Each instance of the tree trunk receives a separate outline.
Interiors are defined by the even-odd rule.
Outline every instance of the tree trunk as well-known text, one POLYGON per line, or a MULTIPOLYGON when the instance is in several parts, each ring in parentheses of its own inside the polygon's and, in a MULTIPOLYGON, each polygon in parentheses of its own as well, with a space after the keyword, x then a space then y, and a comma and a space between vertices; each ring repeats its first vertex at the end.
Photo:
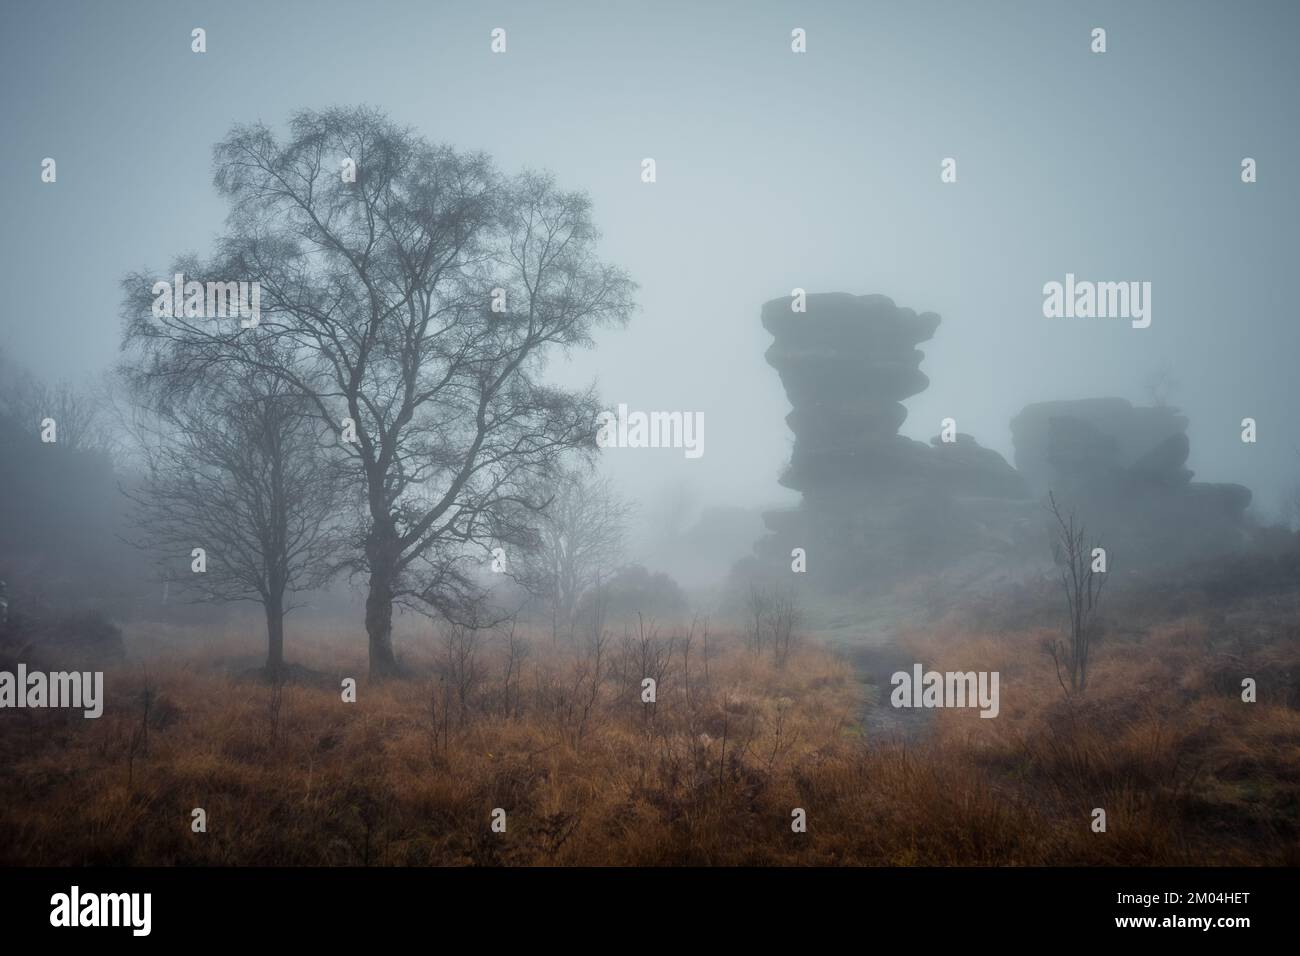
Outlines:
POLYGON ((265 599, 264 606, 267 621, 268 647, 266 670, 268 676, 275 678, 281 675, 284 669, 283 638, 284 613, 282 596, 265 599))
POLYGON ((370 675, 372 679, 394 676, 399 671, 392 643, 392 610, 397 572, 396 541, 372 540, 367 546, 370 565, 369 587, 366 604, 366 627, 369 639, 369 657, 370 675))

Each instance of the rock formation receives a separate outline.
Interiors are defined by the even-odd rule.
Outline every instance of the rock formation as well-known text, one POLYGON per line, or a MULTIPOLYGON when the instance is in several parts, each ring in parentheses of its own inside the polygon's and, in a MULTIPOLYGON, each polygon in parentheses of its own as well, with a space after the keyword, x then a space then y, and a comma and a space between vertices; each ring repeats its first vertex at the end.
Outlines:
POLYGON ((791 548, 803 547, 817 564, 817 581, 838 590, 870 586, 980 550, 1009 546, 1016 521, 999 503, 1028 500, 1028 485, 1002 457, 963 433, 956 442, 923 444, 897 434, 908 413, 901 401, 924 390, 930 382, 918 367, 924 355, 916 346, 932 337, 941 319, 936 315, 898 307, 886 296, 835 293, 808 295, 806 312, 793 313, 788 297, 765 304, 761 321, 775 339, 765 358, 778 371, 792 407, 786 421, 796 436, 791 459, 780 483, 802 493, 802 503, 795 510, 766 513, 765 521, 774 534, 759 545, 759 555, 788 562, 791 548))
POLYGON ((1136 407, 1120 397, 1037 403, 1026 407, 1011 423, 1016 466, 1038 496, 1050 492, 1075 511, 1124 566, 1135 567, 1206 557, 1244 544, 1246 534, 1245 511, 1252 493, 1241 485, 1192 482, 1193 472, 1185 467, 1189 452, 1188 419, 1169 406, 1136 407))
POLYGON ((1168 407, 1139 408, 1118 397, 1028 405, 1012 422, 1016 467, 963 433, 953 442, 917 442, 897 434, 908 413, 902 402, 929 386, 918 345, 934 336, 940 317, 900 308, 885 296, 835 293, 806 296, 807 312, 793 312, 788 297, 765 304, 761 320, 774 339, 765 357, 780 375, 792 408, 786 420, 795 437, 791 459, 779 481, 803 496, 797 508, 763 514, 770 534, 754 548, 760 571, 789 574, 792 548, 806 550, 809 584, 833 594, 876 591, 923 574, 949 587, 959 580, 980 588, 995 575, 1015 575, 1050 562, 1051 518, 1043 500, 1050 490, 1107 547, 1112 569, 1140 569, 1202 557, 1246 543, 1249 490, 1239 485, 1196 483, 1186 466, 1189 450, 1186 418, 1168 407))

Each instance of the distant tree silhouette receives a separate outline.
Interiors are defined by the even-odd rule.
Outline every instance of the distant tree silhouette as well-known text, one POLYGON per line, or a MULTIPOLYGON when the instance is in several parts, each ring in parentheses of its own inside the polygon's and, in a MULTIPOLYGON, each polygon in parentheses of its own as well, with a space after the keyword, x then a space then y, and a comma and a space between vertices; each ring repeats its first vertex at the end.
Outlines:
POLYGON ((53 419, 56 425, 56 444, 67 450, 98 452, 111 450, 112 430, 101 414, 102 400, 92 389, 75 387, 66 381, 51 385, 13 364, 0 352, 0 413, 22 431, 33 436, 40 436, 44 419, 53 419))
POLYGON ((25 610, 40 617, 53 608, 69 612, 94 608, 125 609, 133 595, 134 554, 117 539, 122 509, 111 457, 106 452, 110 432, 92 398, 66 385, 52 388, 0 353, 0 578, 7 580, 12 614, 25 610), (47 416, 57 419, 57 440, 51 444, 41 441, 41 420, 47 416))
POLYGON ((628 520, 633 510, 632 505, 620 497, 609 480, 575 470, 565 470, 549 489, 551 501, 537 519, 537 546, 522 552, 518 563, 522 566, 521 580, 530 590, 545 596, 551 607, 553 637, 563 631, 572 638, 575 612, 580 597, 590 588, 611 579, 622 565, 628 520))

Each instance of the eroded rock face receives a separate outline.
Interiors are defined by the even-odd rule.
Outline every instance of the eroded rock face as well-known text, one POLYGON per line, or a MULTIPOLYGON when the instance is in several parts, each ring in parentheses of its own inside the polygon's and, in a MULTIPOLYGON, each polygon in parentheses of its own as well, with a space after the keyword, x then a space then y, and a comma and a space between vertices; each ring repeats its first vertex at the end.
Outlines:
POLYGON ((885 295, 809 294, 806 313, 792 313, 790 298, 775 299, 762 308, 762 323, 775 339, 765 358, 779 373, 792 407, 786 421, 796 435, 791 460, 779 481, 804 495, 798 509, 764 515, 772 534, 759 548, 775 560, 802 546, 819 565, 818 580, 837 588, 858 588, 949 563, 981 549, 1009 547, 1015 522, 997 502, 1022 502, 1031 497, 1026 483, 1002 457, 963 433, 952 443, 915 441, 897 434, 908 413, 902 401, 924 390, 930 382, 919 367, 924 355, 916 346, 934 336, 940 316, 898 307, 885 295))
POLYGON ((1016 465, 1037 496, 1052 492, 1063 505, 1073 509, 1116 559, 1129 567, 1175 563, 1238 548, 1246 541, 1245 510, 1253 495, 1242 485, 1192 482, 1193 472, 1185 467, 1190 450, 1187 418, 1168 406, 1138 407, 1119 397, 1046 402, 1027 406, 1011 423, 1016 465))
POLYGON ((1189 449, 1186 434, 1189 420, 1170 407, 1136 407, 1123 398, 1093 398, 1080 400, 1043 402, 1028 405, 1011 422, 1016 467, 1038 494, 1044 494, 1065 475, 1086 481, 1094 474, 1132 468, 1148 458, 1145 468, 1155 480, 1171 484, 1185 484, 1193 474, 1184 468, 1189 449))
POLYGON ((978 582, 995 572, 1050 568, 1052 521, 1044 500, 1050 490, 1108 550, 1111 568, 1148 568, 1211 555, 1246 543, 1249 490, 1239 485, 1196 483, 1189 468, 1188 420, 1171 407, 1137 407, 1118 397, 1028 405, 1012 422, 1016 467, 963 433, 953 442, 918 442, 897 434, 907 415, 903 401, 928 387, 919 346, 936 334, 939 316, 898 307, 887 296, 834 293, 807 296, 807 312, 793 313, 788 297, 765 304, 761 321, 775 339, 765 356, 780 375, 792 408, 786 420, 795 436, 791 459, 779 481, 803 495, 798 507, 763 515, 771 534, 755 547, 759 568, 789 577, 792 548, 806 550, 809 584, 836 593, 876 591, 925 574, 948 583, 963 576, 978 582))

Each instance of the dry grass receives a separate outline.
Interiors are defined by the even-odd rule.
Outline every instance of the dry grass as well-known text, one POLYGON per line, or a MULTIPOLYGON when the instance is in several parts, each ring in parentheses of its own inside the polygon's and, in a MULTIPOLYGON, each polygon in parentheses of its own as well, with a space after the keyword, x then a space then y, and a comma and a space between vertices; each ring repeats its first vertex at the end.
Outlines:
POLYGON ((986 862, 1069 863, 1104 865, 1297 864, 1300 860, 1300 717, 1297 678, 1300 674, 1300 645, 1292 622, 1252 629, 1213 627, 1200 618, 1174 621, 1126 639, 1111 638, 1097 650, 1087 695, 1073 700, 1064 696, 1049 655, 1039 649, 1050 631, 972 637, 955 630, 912 638, 908 645, 918 658, 943 670, 996 669, 1001 675, 1001 713, 998 719, 980 719, 974 710, 938 711, 924 762, 979 785, 960 788, 987 807, 982 815, 999 841, 986 862), (1094 834, 1088 825, 1094 807, 1107 810, 1107 834, 1094 834), (1257 680, 1258 702, 1243 703, 1241 681, 1247 676, 1257 680), (997 830, 997 806, 1010 812, 1011 832, 997 830))
POLYGON ((707 664, 698 632, 685 655, 681 636, 611 638, 604 646, 554 647, 547 638, 511 649, 505 634, 482 635, 470 645, 440 640, 405 649, 418 677, 370 686, 357 645, 321 639, 303 663, 316 670, 281 691, 222 665, 233 656, 257 654, 252 635, 205 642, 202 651, 152 645, 153 663, 108 672, 106 715, 93 721, 59 712, 6 711, 0 722, 0 864, 365 865, 522 864, 578 865, 1051 864, 1294 864, 1299 862, 1300 720, 1293 686, 1300 654, 1293 631, 1229 638, 1197 619, 1100 647, 1086 699, 1066 701, 1034 631, 981 637, 950 623, 905 641, 901 655, 941 670, 999 670, 1002 716, 981 720, 975 710, 933 712, 920 734, 894 740, 867 732, 871 694, 841 656, 819 646, 799 646, 782 669, 750 653, 739 639, 710 637, 707 664), (656 705, 640 702, 640 680, 647 672, 660 674, 656 705), (1240 677, 1259 680, 1260 703, 1240 703, 1240 677), (359 676, 359 701, 342 703, 338 679, 359 676), (1090 831, 1093 807, 1107 809, 1108 833, 1090 831), (807 810, 808 833, 791 832, 791 810, 807 810), (194 807, 207 810, 208 832, 190 832, 194 807), (506 810, 506 834, 489 829, 494 807, 506 810))

